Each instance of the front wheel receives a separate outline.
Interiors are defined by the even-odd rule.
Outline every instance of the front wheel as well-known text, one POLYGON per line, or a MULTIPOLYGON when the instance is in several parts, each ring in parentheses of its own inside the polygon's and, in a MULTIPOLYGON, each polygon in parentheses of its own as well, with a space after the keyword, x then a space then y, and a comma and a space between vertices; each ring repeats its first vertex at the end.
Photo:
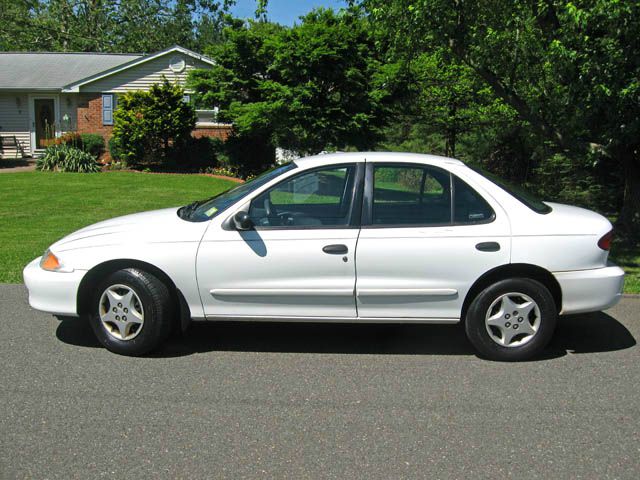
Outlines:
POLYGON ((104 347, 115 353, 134 356, 143 355, 157 349, 167 338, 171 330, 174 310, 168 288, 152 274, 138 269, 130 268, 113 272, 98 286, 92 304, 92 311, 90 315, 90 323, 97 338, 104 347))
POLYGON ((525 360, 537 354, 547 345, 553 334, 557 320, 557 310, 552 296, 547 288, 535 280, 523 278, 515 278, 497 282, 483 290, 470 304, 465 321, 465 328, 468 339, 481 354, 490 359, 504 361, 514 361, 525 360))

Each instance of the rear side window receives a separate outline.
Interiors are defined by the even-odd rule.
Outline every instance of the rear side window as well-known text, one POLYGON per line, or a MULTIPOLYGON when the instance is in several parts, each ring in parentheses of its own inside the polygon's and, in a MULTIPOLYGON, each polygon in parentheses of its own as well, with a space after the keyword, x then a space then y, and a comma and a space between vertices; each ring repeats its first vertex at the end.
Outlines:
POLYGON ((413 226, 461 225, 491 222, 496 215, 484 198, 463 181, 446 171, 434 167, 418 165, 382 165, 373 166, 373 191, 371 209, 371 224, 379 226, 413 226))
POLYGON ((474 190, 464 182, 458 178, 454 176, 454 199, 455 197, 453 218, 455 224, 463 224, 484 223, 493 219, 495 214, 487 202, 474 190))

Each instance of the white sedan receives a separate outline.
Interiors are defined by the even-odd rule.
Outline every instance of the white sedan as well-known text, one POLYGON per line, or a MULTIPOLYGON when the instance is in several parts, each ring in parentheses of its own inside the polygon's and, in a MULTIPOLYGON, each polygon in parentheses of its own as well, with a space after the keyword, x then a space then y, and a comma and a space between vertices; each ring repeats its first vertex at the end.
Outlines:
POLYGON ((220 195, 190 205, 124 216, 86 227, 58 241, 23 270, 31 307, 58 315, 86 317, 100 342, 113 353, 142 355, 162 346, 176 326, 186 327, 191 319, 312 322, 463 323, 469 340, 484 357, 502 360, 523 360, 545 348, 553 333, 558 315, 603 310, 615 304, 621 296, 624 272, 607 261, 613 231, 610 222, 599 214, 581 208, 540 201, 454 159, 425 155, 390 153, 323 154, 283 165, 220 195))

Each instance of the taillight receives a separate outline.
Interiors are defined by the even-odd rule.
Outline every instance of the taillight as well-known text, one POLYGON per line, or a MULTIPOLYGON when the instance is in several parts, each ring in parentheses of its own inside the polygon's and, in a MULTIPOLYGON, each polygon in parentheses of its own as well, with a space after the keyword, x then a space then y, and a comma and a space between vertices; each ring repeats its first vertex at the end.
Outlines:
POLYGON ((611 230, 603 236, 602 236, 598 242, 598 247, 606 251, 610 251, 611 245, 613 238, 613 230, 611 230))

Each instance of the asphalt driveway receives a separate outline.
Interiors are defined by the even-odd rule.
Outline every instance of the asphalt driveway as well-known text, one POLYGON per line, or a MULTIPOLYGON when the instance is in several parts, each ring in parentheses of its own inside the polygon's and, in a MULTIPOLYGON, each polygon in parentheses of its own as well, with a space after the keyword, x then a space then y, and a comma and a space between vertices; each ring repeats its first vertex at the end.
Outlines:
POLYGON ((1 368, 0 469, 1 478, 333 478, 337 479, 446 478, 640 478, 640 351, 635 343, 640 336, 640 298, 626 298, 611 311, 562 319, 554 341, 540 360, 516 364, 490 362, 476 358, 458 326, 305 325, 269 324, 196 324, 185 336, 154 357, 136 359, 117 356, 99 348, 88 326, 77 319, 60 319, 28 309, 24 286, 0 285, 0 352, 1 368))

